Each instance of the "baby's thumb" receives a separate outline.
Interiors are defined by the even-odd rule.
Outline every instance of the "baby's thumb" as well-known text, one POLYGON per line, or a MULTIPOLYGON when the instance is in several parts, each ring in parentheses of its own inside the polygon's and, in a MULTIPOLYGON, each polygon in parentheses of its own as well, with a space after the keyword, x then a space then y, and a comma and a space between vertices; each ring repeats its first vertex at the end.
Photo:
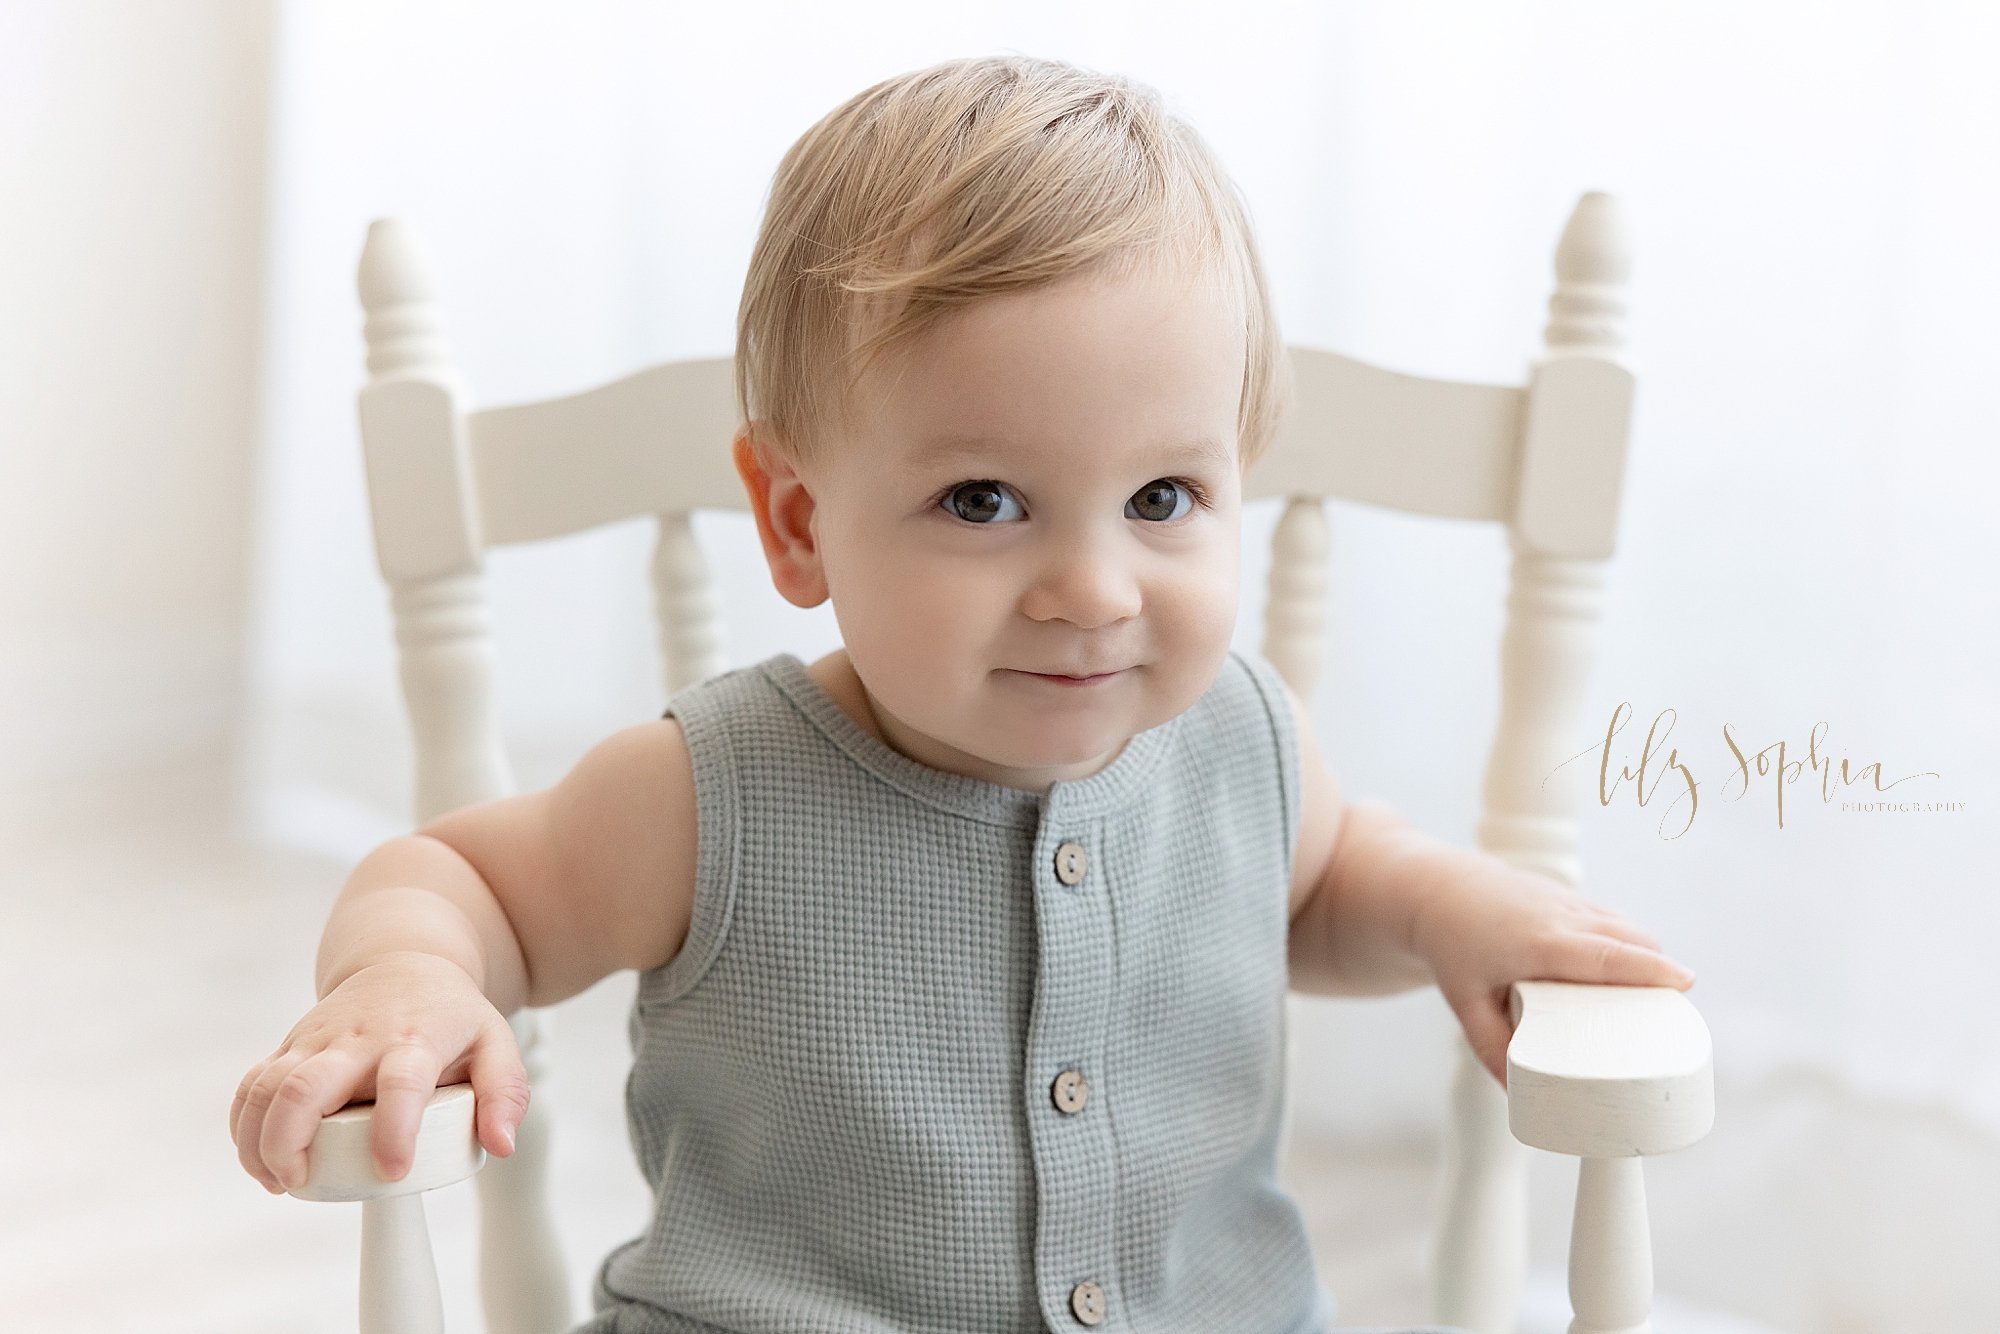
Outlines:
POLYGON ((1454 1006, 1468 1042, 1477 1058, 1502 1087, 1506 1088, 1506 1053, 1513 1031, 1510 1014, 1501 996, 1482 994, 1454 1006))
POLYGON ((504 1020, 498 1020, 476 1041, 469 1064, 469 1074, 475 1097, 475 1123, 479 1142, 490 1152, 505 1158, 514 1152, 516 1131, 526 1114, 532 1096, 526 1072, 510 1027, 504 1020))

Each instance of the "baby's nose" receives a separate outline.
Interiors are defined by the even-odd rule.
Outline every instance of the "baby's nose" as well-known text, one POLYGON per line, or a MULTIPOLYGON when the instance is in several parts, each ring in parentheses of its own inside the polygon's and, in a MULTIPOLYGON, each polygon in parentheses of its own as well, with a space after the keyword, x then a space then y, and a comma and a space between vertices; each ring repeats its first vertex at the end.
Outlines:
POLYGON ((1136 617, 1143 603, 1138 580, 1125 565, 1096 551, 1087 549, 1063 553, 1047 563, 1023 599, 1023 612, 1034 620, 1062 620, 1086 629, 1098 628, 1136 617))

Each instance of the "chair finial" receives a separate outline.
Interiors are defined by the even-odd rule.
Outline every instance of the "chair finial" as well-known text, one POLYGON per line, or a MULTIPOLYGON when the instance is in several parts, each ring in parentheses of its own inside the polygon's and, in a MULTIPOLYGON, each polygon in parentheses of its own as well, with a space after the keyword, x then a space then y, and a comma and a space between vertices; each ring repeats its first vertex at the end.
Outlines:
POLYGON ((366 314, 364 333, 368 347, 367 367, 375 379, 393 375, 448 374, 447 353, 426 251, 414 230, 395 218, 387 217, 371 221, 358 269, 356 286, 366 314))
POLYGON ((1613 354, 1623 346, 1624 286, 1631 271, 1631 250, 1622 207, 1616 197, 1603 191, 1588 191, 1579 199, 1563 231, 1555 254, 1556 289, 1550 300, 1551 319, 1544 334, 1548 349, 1575 348, 1613 354))

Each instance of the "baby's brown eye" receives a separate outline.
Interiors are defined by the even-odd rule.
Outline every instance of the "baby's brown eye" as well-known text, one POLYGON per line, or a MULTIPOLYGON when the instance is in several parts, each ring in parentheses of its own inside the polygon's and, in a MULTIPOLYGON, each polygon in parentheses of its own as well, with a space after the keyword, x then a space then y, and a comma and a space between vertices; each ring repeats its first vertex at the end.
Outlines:
POLYGON ((944 497, 943 506, 960 518, 969 522, 983 524, 993 521, 1011 503, 1018 513, 1018 504, 1002 485, 989 481, 976 481, 957 485, 944 497))
POLYGON ((1128 504, 1128 512, 1139 518, 1155 521, 1165 521, 1179 517, 1193 507, 1193 496, 1184 485, 1169 479, 1157 479, 1133 495, 1128 504), (1186 497, 1187 503, 1185 507, 1180 506, 1182 497, 1186 497))

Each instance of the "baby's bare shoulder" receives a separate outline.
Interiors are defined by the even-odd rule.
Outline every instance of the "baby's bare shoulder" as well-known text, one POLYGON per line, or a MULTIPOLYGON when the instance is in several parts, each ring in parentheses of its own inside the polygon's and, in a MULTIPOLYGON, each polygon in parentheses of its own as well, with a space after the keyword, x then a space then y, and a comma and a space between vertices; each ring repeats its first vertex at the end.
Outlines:
POLYGON ((520 942, 529 977, 528 1005, 543 1006, 575 995, 616 970, 654 968, 674 958, 687 934, 695 883, 697 822, 692 767, 681 725, 670 717, 624 728, 598 743, 553 787, 471 807, 444 817, 419 831, 451 844, 485 877, 520 942))

